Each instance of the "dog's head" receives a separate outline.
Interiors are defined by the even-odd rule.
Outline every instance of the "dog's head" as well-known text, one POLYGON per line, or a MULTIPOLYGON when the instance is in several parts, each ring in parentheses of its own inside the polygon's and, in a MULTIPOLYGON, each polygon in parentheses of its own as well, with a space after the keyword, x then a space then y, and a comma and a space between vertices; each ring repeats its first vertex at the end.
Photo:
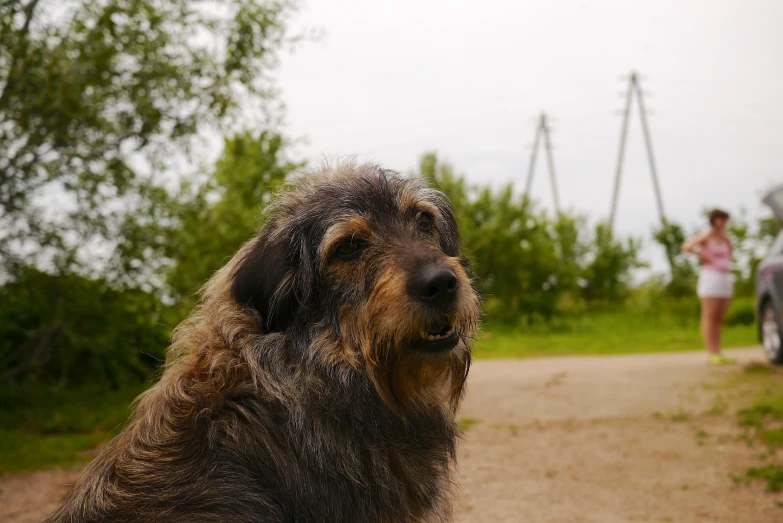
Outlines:
POLYGON ((342 372, 365 370, 384 401, 399 414, 415 403, 457 405, 470 363, 470 342, 478 324, 479 300, 461 252, 457 224, 445 195, 426 186, 422 180, 408 178, 370 165, 345 165, 303 177, 272 206, 265 226, 234 268, 231 292, 236 301, 257 310, 265 333, 278 332, 289 335, 296 350, 342 372))

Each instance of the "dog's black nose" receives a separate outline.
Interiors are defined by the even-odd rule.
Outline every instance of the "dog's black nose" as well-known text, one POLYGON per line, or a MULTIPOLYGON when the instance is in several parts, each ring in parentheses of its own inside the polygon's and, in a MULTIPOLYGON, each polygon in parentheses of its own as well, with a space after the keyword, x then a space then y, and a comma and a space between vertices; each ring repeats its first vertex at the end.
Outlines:
POLYGON ((458 285, 456 275, 450 268, 442 266, 428 266, 421 270, 410 279, 409 286, 409 291, 412 296, 429 304, 442 307, 451 304, 455 297, 458 285))

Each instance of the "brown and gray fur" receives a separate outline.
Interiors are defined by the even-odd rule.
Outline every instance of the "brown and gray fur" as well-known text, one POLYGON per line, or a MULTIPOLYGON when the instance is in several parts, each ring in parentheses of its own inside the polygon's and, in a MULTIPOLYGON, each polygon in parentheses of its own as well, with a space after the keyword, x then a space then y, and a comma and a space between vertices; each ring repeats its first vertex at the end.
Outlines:
POLYGON ((85 470, 62 505, 47 522, 411 522, 448 521, 458 427, 454 420, 470 364, 470 343, 478 324, 479 301, 461 253, 455 218, 445 197, 421 182, 371 165, 343 164, 304 175, 269 208, 264 227, 204 287, 199 307, 175 330, 161 379, 138 399, 133 418, 85 470), (452 300, 434 306, 413 296, 410 282, 429 266, 453 272, 457 281, 452 300), (420 348, 423 338, 446 320, 459 338, 451 350, 434 352, 420 348))

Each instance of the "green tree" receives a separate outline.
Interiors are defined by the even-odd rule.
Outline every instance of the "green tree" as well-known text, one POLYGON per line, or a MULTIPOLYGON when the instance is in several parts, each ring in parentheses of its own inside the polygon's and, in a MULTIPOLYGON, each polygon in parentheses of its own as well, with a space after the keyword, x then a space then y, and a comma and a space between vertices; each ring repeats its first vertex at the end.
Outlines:
POLYGON ((608 225, 600 223, 595 226, 592 243, 589 248, 589 260, 584 267, 582 274, 584 284, 582 294, 586 301, 622 302, 627 296, 631 283, 632 270, 646 266, 638 258, 640 242, 632 238, 628 238, 624 241, 616 239, 608 225))
POLYGON ((260 211, 284 181, 287 175, 301 165, 283 159, 284 141, 278 134, 263 132, 256 136, 249 133, 243 133, 225 141, 225 148, 208 183, 198 188, 197 192, 191 196, 183 198, 177 225, 164 245, 166 256, 176 261, 167 272, 167 281, 175 296, 189 305, 194 294, 213 272, 221 267, 240 245, 249 239, 260 227, 260 211))
POLYGON ((677 298, 694 295, 695 291, 697 272, 694 257, 681 251, 681 247, 687 238, 683 226, 668 219, 661 227, 653 230, 653 239, 664 248, 670 265, 670 273, 665 289, 666 293, 671 296, 677 298))
POLYGON ((557 240, 557 252, 559 260, 559 283, 565 289, 576 289, 584 280, 583 268, 589 255, 590 244, 585 241, 587 222, 586 217, 567 214, 560 212, 554 224, 554 235, 557 240))
POLYGON ((763 217, 754 223, 748 219, 747 212, 744 208, 740 208, 739 212, 732 214, 728 224, 727 231, 731 239, 734 248, 733 255, 733 266, 732 271, 735 277, 735 293, 739 295, 752 296, 755 291, 755 280, 756 270, 759 264, 767 254, 770 247, 781 230, 781 223, 776 217, 763 217))
MULTIPOLYGON (((293 8, 290 0, 228 0, 219 3, 203 0, 102 0, 59 2, 52 0, 7 1, 0 4, 0 186, 0 249, 6 274, 24 264, 40 264, 61 272, 96 267, 96 259, 126 232, 134 229, 129 223, 138 218, 148 222, 168 219, 164 207, 169 203, 162 175, 185 161, 200 130, 209 128, 223 131, 241 123, 251 125, 262 118, 271 90, 268 73, 276 64, 276 52, 287 40, 286 23, 293 8)), ((135 267, 128 265, 116 272, 122 276, 135 267)))
POLYGON ((478 284, 485 299, 485 309, 489 318, 510 322, 525 321, 538 317, 549 318, 556 310, 559 297, 566 292, 573 291, 577 280, 578 266, 582 253, 578 240, 578 218, 564 216, 554 223, 542 212, 536 212, 532 203, 527 198, 515 196, 511 185, 506 186, 499 191, 469 185, 464 178, 455 174, 451 165, 439 162, 435 154, 426 154, 421 158, 418 174, 443 191, 452 202, 461 231, 465 251, 472 261, 478 284))
POLYGON ((446 194, 452 202, 461 231, 465 250, 472 261, 478 284, 485 298, 485 309, 489 318, 509 322, 526 322, 539 317, 548 318, 557 312, 563 297, 569 296, 590 301, 622 301, 628 293, 632 270, 643 265, 638 259, 639 243, 636 239, 615 240, 605 225, 599 224, 592 235, 588 231, 586 217, 561 213, 554 219, 536 210, 533 202, 526 198, 515 196, 511 184, 497 191, 468 184, 464 178, 456 174, 450 164, 439 161, 434 153, 421 156, 418 173, 446 194))
POLYGON ((90 279, 74 274, 52 275, 27 267, 21 270, 17 279, 0 286, 0 331, 0 384, 28 382, 69 386, 85 384, 116 387, 148 378, 163 357, 173 318, 171 309, 163 305, 157 297, 149 293, 133 289, 118 291, 100 279, 90 279))

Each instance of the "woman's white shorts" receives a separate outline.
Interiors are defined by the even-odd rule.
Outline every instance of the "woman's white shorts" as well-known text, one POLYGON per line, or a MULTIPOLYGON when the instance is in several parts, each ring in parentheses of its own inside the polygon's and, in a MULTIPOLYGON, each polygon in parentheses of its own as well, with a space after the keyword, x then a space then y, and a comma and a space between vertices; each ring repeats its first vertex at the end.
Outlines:
POLYGON ((701 298, 707 297, 724 298, 731 298, 733 294, 733 275, 729 272, 725 272, 702 268, 699 274, 697 286, 697 295, 701 298))

